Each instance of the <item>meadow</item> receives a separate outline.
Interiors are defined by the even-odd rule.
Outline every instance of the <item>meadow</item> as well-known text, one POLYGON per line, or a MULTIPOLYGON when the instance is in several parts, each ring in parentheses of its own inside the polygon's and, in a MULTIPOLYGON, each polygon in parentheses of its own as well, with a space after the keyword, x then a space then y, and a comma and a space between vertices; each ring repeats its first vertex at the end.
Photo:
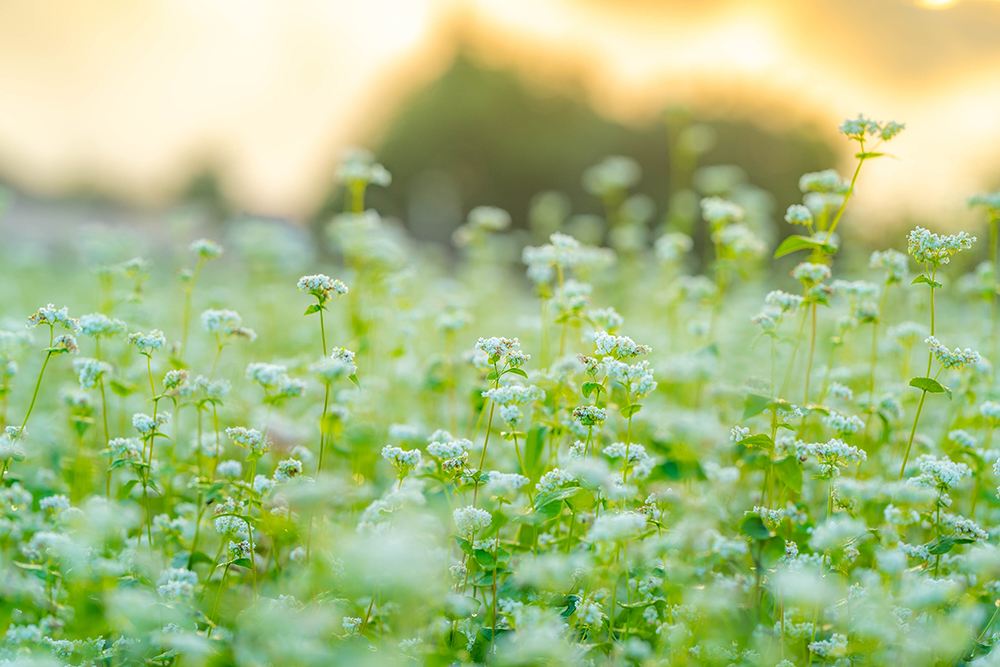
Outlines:
POLYGON ((391 175, 365 152, 353 153, 340 170, 347 209, 327 224, 320 249, 302 228, 263 221, 238 221, 209 237, 146 245, 149 255, 135 257, 130 235, 86 227, 71 257, 56 259, 8 244, 0 250, 0 568, 0 665, 606 665, 803 667, 1000 665, 999 449, 992 442, 1000 418, 997 258, 1000 193, 970 197, 981 228, 947 236, 917 227, 889 248, 850 247, 851 197, 864 184, 866 163, 883 158, 904 126, 858 117, 841 125, 842 139, 857 149, 853 172, 821 171, 800 176, 802 202, 771 218, 760 196, 723 166, 701 170, 690 225, 659 225, 641 193, 638 164, 612 156, 583 173, 582 186, 600 202, 604 216, 572 216, 556 193, 536 197, 526 230, 499 208, 475 207, 446 248, 412 239, 401 226, 364 206, 368 189, 391 186, 391 175))

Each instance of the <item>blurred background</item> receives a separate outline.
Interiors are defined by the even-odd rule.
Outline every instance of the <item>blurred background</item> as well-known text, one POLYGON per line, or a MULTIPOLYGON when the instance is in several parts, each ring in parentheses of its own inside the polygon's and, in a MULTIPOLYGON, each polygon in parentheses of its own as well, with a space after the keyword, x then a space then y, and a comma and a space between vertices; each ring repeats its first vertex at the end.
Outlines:
POLYGON ((345 204, 334 174, 347 146, 366 146, 394 176, 388 188, 371 188, 367 204, 405 224, 417 239, 446 241, 475 205, 493 205, 509 210, 515 227, 525 227, 539 191, 561 192, 547 202, 575 215, 602 214, 602 205, 581 186, 581 173, 608 155, 630 156, 642 169, 639 207, 651 230, 692 209, 703 194, 744 185, 780 226, 779 235, 792 232, 780 219, 786 205, 800 201, 797 183, 801 173, 832 167, 850 175, 853 148, 836 130, 842 119, 859 114, 906 123, 908 129, 889 147, 895 158, 868 162, 851 213, 850 232, 877 243, 917 222, 938 230, 981 225, 964 206, 969 195, 1000 186, 1000 3, 993 0, 701 0, 141 0, 0 0, 0 183, 7 192, 8 213, 0 220, 0 241, 51 242, 68 226, 101 224, 153 231, 178 218, 206 228, 245 216, 276 219, 316 230, 345 204))

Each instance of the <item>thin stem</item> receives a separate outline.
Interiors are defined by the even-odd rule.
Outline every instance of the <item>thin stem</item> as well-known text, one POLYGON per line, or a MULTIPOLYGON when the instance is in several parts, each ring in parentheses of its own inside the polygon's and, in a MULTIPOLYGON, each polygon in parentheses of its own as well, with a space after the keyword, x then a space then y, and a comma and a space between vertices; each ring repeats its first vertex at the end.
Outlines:
POLYGON ((811 310, 811 332, 810 347, 805 378, 804 405, 808 405, 808 401, 810 381, 811 371, 814 355, 816 339, 817 325, 817 304, 813 302, 811 310))

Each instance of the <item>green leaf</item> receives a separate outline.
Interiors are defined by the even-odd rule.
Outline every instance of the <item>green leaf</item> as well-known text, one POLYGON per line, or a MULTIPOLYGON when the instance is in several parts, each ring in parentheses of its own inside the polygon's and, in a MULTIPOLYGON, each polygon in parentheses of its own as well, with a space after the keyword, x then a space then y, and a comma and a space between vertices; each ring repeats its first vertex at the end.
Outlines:
POLYGON ((352 374, 347 378, 359 389, 361 389, 361 386, 356 374, 352 374))
POLYGON ((525 379, 529 378, 526 372, 519 368, 508 368, 503 374, 511 373, 519 376, 525 379))
POLYGON ((628 419, 629 418, 641 410, 642 406, 641 404, 633 404, 628 406, 621 408, 621 414, 624 419, 628 419))
POLYGON ((119 499, 123 499, 129 496, 132 490, 140 480, 133 479, 126 482, 122 485, 118 491, 117 495, 119 499))
POLYGON ((126 381, 114 379, 112 379, 109 384, 112 391, 118 396, 127 397, 136 391, 136 385, 126 381))
POLYGON ((761 413, 771 405, 774 399, 761 395, 753 394, 749 394, 745 401, 744 412, 741 421, 749 419, 761 413))
POLYGON ((493 554, 489 551, 481 549, 476 549, 474 552, 474 556, 477 562, 484 568, 492 570, 497 562, 493 554))
POLYGON ((599 393, 603 390, 603 386, 599 383, 589 381, 583 383, 582 388, 582 392, 584 397, 588 398, 595 392, 599 393))
POLYGON ((883 156, 886 153, 878 152, 862 152, 855 155, 856 159, 862 160, 867 159, 871 159, 883 156))
POLYGON ((930 285, 933 288, 940 288, 944 286, 941 282, 934 281, 929 278, 924 274, 920 274, 911 281, 911 285, 920 284, 922 283, 930 285))
POLYGON ((304 313, 304 317, 321 311, 322 307, 318 304, 315 304, 308 306, 304 313))
POLYGON ((788 237, 779 245, 774 254, 774 258, 778 258, 802 250, 815 250, 819 249, 831 254, 837 250, 837 247, 833 245, 812 237, 797 235, 793 235, 788 237))
POLYGON ((946 393, 951 400, 953 392, 947 387, 941 384, 937 381, 928 377, 915 377, 910 380, 909 385, 929 393, 939 394, 940 393, 946 393))
POLYGON ((757 434, 745 438, 736 443, 749 447, 758 447, 767 451, 772 451, 774 447, 774 443, 770 436, 766 434, 757 434))
POLYGON ((248 569, 252 567, 250 559, 246 558, 240 558, 230 562, 229 565, 234 565, 246 568, 248 569))
POLYGON ((774 462, 774 469, 778 477, 786 486, 797 494, 801 493, 802 489, 802 468, 795 457, 790 456, 774 462))
POLYGON ((746 514, 739 524, 739 532, 757 540, 765 540, 774 536, 764 524, 761 518, 755 514, 746 514))
POLYGON ((956 545, 973 543, 974 540, 964 538, 946 537, 939 537, 926 545, 928 548, 928 552, 932 555, 941 555, 949 553, 956 545))
POLYGON ((494 371, 492 371, 486 376, 487 381, 494 381, 498 378, 498 374, 494 371))

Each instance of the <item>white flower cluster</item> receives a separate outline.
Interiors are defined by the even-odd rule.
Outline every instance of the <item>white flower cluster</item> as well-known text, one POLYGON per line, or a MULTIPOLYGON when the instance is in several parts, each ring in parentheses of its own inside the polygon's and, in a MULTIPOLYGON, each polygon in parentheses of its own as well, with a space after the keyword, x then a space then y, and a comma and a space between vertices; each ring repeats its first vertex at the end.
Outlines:
POLYGON ((421 458, 421 452, 415 449, 411 450, 403 450, 402 448, 390 445, 385 445, 381 451, 381 456, 397 468, 400 477, 407 475, 410 471, 419 465, 421 458))
POLYGON ((322 274, 302 276, 298 282, 298 289, 309 293, 317 298, 321 304, 330 299, 335 292, 339 297, 348 293, 348 288, 343 282, 338 279, 334 279, 322 274))
POLYGON ((46 325, 53 327, 60 324, 64 329, 77 333, 81 332, 81 324, 78 320, 69 316, 67 306, 57 310, 54 305, 50 303, 43 307, 39 308, 37 312, 31 315, 28 319, 28 326, 37 326, 46 325))
POLYGON ((217 258, 223 254, 223 248, 219 244, 212 240, 204 238, 200 238, 192 242, 189 247, 189 251, 198 255, 199 258, 207 260, 217 258))
POLYGON ((154 351, 162 349, 166 344, 166 339, 162 331, 157 330, 153 330, 146 334, 138 332, 128 334, 128 343, 135 345, 141 354, 148 356, 154 351))
POLYGON ((681 232, 670 232, 659 237, 655 242, 654 246, 657 259, 662 262, 667 263, 677 262, 680 259, 693 248, 693 239, 688 235, 681 232))
POLYGON ((905 129, 905 125, 892 121, 880 122, 869 119, 860 114, 856 119, 847 119, 840 126, 840 132, 853 139, 863 141, 866 136, 876 138, 882 141, 889 141, 905 129))
POLYGON ((541 493, 547 493, 559 488, 575 480, 575 476, 569 472, 556 467, 545 473, 536 484, 536 489, 541 493))
POLYGON ((375 157, 370 151, 358 148, 352 148, 345 151, 343 159, 336 172, 336 179, 351 186, 356 185, 364 186, 370 184, 386 187, 391 184, 391 175, 382 164, 375 162, 375 157))
POLYGON ((81 316, 79 321, 82 333, 95 338, 100 337, 110 337, 116 335, 123 334, 128 330, 126 325, 121 319, 112 319, 102 313, 92 313, 81 316))
POLYGON ((300 380, 290 378, 287 374, 287 367, 283 365, 258 362, 248 364, 246 371, 246 378, 258 384, 269 393, 273 391, 278 396, 286 397, 303 395, 305 391, 305 384, 300 380))
POLYGON ((170 417, 170 413, 158 412, 155 419, 152 417, 143 413, 135 413, 132 417, 132 422, 133 426, 138 432, 144 436, 148 436, 154 433, 158 429, 169 421, 170 417))
POLYGON ((864 427, 864 423, 859 417, 852 415, 847 415, 836 411, 832 411, 822 419, 824 425, 840 434, 855 434, 860 432, 864 427))
POLYGON ((230 427, 225 430, 227 435, 235 444, 250 449, 252 453, 262 454, 270 450, 270 445, 263 433, 255 429, 243 427, 230 427))
POLYGON ((528 266, 527 275, 535 283, 540 285, 549 283, 556 275, 555 267, 568 268, 578 268, 608 266, 614 262, 614 252, 609 249, 583 245, 573 237, 557 231, 550 236, 550 243, 537 247, 527 246, 522 252, 522 262, 528 266))
POLYGON ((513 368, 520 368, 531 356, 518 349, 520 344, 517 338, 494 337, 486 338, 480 337, 476 345, 476 349, 481 350, 487 354, 489 364, 494 365, 502 364, 513 368))
POLYGON ((596 354, 600 356, 610 356, 620 360, 627 359, 650 353, 651 349, 649 346, 636 344, 632 339, 626 336, 616 336, 603 331, 599 331, 595 335, 596 354))
POLYGON ((965 232, 944 236, 933 233, 924 228, 918 226, 907 235, 908 252, 917 262, 938 266, 949 263, 951 257, 964 249, 969 249, 977 239, 965 232))
POLYGON ((258 336, 253 329, 242 327, 242 317, 235 311, 224 309, 209 309, 202 312, 201 317, 202 324, 207 332, 221 336, 230 336, 244 338, 254 342, 258 336))
POLYGON ((897 283, 902 281, 909 275, 908 259, 908 255, 893 249, 889 249, 882 251, 874 251, 870 257, 869 263, 869 267, 873 269, 884 269, 887 275, 886 282, 889 284, 897 283))
POLYGON ((657 383, 653 378, 653 372, 647 361, 631 365, 626 364, 611 357, 605 357, 603 361, 607 376, 625 387, 631 394, 634 400, 638 400, 647 396, 656 389, 657 383))
POLYGON ((803 205, 798 204, 794 204, 788 207, 784 218, 787 223, 794 225, 800 225, 807 226, 813 224, 813 215, 809 208, 803 205))
POLYGON ((157 591, 161 597, 171 600, 177 600, 190 598, 194 592, 194 586, 199 583, 197 575, 193 572, 184 568, 172 568, 163 572, 157 583, 157 591))
POLYGON ((489 512, 472 506, 467 506, 453 510, 453 518, 458 534, 462 536, 471 538, 479 531, 489 526, 492 522, 492 518, 489 512))
POLYGON ((574 408, 572 415, 574 419, 584 426, 599 426, 605 421, 607 416, 606 409, 593 406, 581 406, 574 408))
POLYGON ((806 286, 812 286, 817 284, 830 277, 832 273, 828 265, 804 262, 797 265, 791 273, 792 277, 799 281, 806 286))
POLYGON ((939 459, 929 454, 925 454, 918 457, 917 462, 920 474, 909 481, 913 484, 940 489, 949 489, 954 487, 964 479, 972 476, 972 471, 966 464, 952 461, 947 455, 939 459))
POLYGON ((509 406, 524 405, 531 402, 544 400, 545 396, 545 392, 534 384, 526 387, 518 384, 509 384, 483 391, 480 395, 501 406, 509 406))
POLYGON ((81 357, 73 360, 73 369, 77 374, 80 385, 83 390, 87 390, 96 388, 104 374, 111 372, 112 368, 108 363, 97 360, 97 359, 81 357))
POLYGON ((923 341, 930 346, 931 351, 942 367, 949 369, 958 369, 970 364, 975 364, 979 362, 981 358, 979 353, 968 348, 964 349, 957 348, 953 351, 941 344, 935 336, 930 336, 923 341))

